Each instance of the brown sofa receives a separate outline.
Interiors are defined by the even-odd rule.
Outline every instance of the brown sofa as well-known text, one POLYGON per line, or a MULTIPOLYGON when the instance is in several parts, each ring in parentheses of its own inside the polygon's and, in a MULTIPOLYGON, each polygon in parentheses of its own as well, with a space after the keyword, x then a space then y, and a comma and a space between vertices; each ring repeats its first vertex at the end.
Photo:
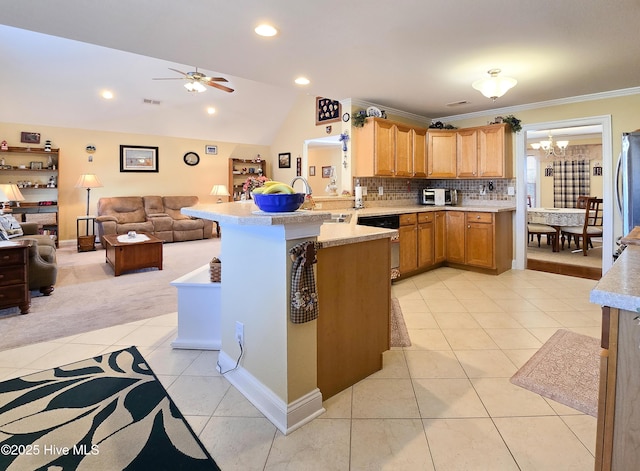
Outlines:
POLYGON ((181 214, 181 208, 193 206, 198 203, 198 196, 132 196, 130 197, 114 197, 100 198, 98 202, 97 222, 98 234, 102 243, 103 235, 114 234, 125 234, 131 231, 150 233, 167 242, 174 242, 212 238, 213 222, 209 220, 195 218, 181 214))

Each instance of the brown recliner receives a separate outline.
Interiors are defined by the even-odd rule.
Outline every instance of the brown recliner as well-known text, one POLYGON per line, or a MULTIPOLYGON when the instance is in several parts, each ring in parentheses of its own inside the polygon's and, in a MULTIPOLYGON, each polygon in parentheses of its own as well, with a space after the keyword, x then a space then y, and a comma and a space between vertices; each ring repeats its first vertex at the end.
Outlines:
POLYGON ((98 216, 96 219, 98 230, 98 234, 103 247, 105 246, 103 239, 104 235, 115 234, 126 234, 130 231, 154 233, 153 223, 147 218, 142 197, 137 196, 135 197, 114 197, 100 198, 98 202, 98 216))

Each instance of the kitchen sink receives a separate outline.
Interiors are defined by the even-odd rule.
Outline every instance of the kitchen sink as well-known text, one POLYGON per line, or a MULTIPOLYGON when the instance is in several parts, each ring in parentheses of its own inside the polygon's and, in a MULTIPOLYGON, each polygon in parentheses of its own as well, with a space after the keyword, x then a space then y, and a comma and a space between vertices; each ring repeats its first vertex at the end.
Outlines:
POLYGON ((324 221, 327 223, 349 223, 351 220, 352 214, 348 213, 332 213, 331 215, 331 219, 327 220, 324 221))

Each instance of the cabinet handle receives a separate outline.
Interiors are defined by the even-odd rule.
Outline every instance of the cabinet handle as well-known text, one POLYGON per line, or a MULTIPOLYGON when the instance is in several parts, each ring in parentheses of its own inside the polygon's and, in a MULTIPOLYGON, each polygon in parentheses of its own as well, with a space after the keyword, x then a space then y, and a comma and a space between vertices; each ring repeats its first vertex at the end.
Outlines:
POLYGON ((478 219, 479 221, 480 217, 479 214, 478 216, 477 214, 476 219, 478 219))
POLYGON ((466 227, 470 228, 472 226, 469 225, 466 227))

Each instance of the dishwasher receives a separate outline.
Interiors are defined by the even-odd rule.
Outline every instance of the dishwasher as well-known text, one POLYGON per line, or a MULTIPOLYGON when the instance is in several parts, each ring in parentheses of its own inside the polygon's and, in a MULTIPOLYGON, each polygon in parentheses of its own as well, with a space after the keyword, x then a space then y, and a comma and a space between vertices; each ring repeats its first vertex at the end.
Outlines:
MULTIPOLYGON (((382 215, 378 216, 368 216, 358 217, 357 224, 360 225, 398 230, 400 226, 399 215, 382 215)), ((399 235, 397 234, 391 237, 391 260, 390 275, 392 280, 399 278, 400 274, 399 269, 399 235)))

